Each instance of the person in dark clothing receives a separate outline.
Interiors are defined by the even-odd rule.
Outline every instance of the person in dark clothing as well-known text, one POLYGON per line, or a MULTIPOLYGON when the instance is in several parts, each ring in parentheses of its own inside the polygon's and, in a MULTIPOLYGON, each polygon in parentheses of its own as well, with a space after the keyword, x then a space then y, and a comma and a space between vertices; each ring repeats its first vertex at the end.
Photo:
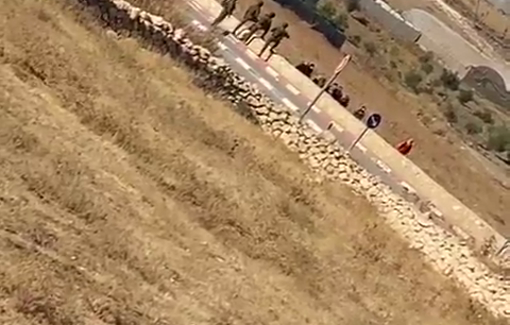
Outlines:
POLYGON ((263 39, 264 39, 267 34, 271 28, 273 19, 274 19, 275 15, 276 14, 272 12, 262 16, 256 23, 252 25, 248 28, 248 32, 244 39, 245 43, 248 44, 250 43, 254 34, 259 31, 262 31, 262 33, 259 37, 263 39))
POLYGON ((358 119, 362 121, 366 114, 366 107, 363 105, 352 114, 358 119))
POLYGON ((288 23, 283 23, 281 26, 271 29, 271 35, 267 40, 258 55, 260 57, 261 57, 265 50, 269 47, 271 52, 279 45, 284 38, 290 38, 290 36, 287 31, 288 23))
POLYGON ((298 70, 302 73, 308 77, 312 77, 311 76, 315 68, 315 65, 311 62, 302 62, 296 66, 297 70, 298 70))
POLYGON ((346 95, 342 97, 339 102, 343 107, 347 108, 350 102, 350 97, 347 95, 346 95))
POLYGON ((251 21, 251 22, 256 23, 258 20, 262 8, 264 4, 263 1, 260 1, 255 4, 249 7, 245 12, 242 19, 232 32, 235 36, 236 33, 242 26, 251 21))
POLYGON ((343 95, 343 89, 338 83, 334 83, 328 87, 327 91, 335 100, 339 101, 343 95))
POLYGON ((327 81, 325 77, 321 75, 318 76, 313 79, 313 81, 314 83, 321 88, 323 88, 325 85, 327 81))
POLYGON ((214 21, 212 22, 211 26, 215 27, 219 24, 225 19, 233 14, 236 8, 238 0, 223 0, 221 3, 222 9, 220 13, 214 21))

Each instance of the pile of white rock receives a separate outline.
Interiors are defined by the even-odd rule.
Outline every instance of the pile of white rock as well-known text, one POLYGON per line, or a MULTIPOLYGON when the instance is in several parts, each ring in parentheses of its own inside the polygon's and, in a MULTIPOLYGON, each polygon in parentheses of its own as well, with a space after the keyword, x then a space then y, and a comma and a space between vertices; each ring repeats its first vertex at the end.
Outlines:
MULTIPOLYGON (((192 42, 183 29, 177 28, 159 16, 152 15, 121 0, 80 0, 80 2, 98 10, 104 23, 113 31, 138 37, 153 50, 180 59, 196 72, 201 86, 234 103, 237 108, 244 107, 246 117, 260 125, 264 131, 281 140, 313 169, 325 178, 342 181, 358 193, 365 196, 378 210, 387 223, 410 243, 410 247, 422 252, 425 258, 436 270, 453 279, 467 290, 472 297, 484 306, 497 317, 510 317, 510 279, 494 273, 478 259, 464 239, 430 221, 426 214, 416 210, 413 204, 396 195, 389 188, 350 159, 340 147, 323 134, 318 134, 304 124, 300 123, 286 107, 278 106, 235 72, 220 58, 214 57, 209 50, 192 42)), ((428 209, 424 209, 428 213, 433 213, 428 209)))

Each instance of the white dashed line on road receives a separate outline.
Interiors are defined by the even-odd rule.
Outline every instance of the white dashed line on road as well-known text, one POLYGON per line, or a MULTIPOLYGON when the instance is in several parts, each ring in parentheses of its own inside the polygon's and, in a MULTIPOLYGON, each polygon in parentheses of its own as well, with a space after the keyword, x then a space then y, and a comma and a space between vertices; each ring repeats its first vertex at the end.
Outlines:
POLYGON ((268 66, 267 65, 266 70, 267 72, 275 78, 278 78, 279 74, 272 68, 268 66))
POLYGON ((284 98, 283 97, 282 102, 293 111, 297 111, 300 109, 295 105, 287 98, 284 98))
POLYGON ((404 189, 405 189, 410 193, 417 193, 416 190, 407 183, 403 181, 400 183, 404 189))
POLYGON ((385 164, 380 160, 376 160, 376 164, 384 171, 387 173, 391 173, 391 169, 385 164))
POLYGON ((271 84, 270 82, 265 79, 261 78, 259 78, 258 81, 265 87, 269 90, 275 89, 274 88, 271 84))
POLYGON ((300 91, 293 86, 294 85, 288 84, 286 86, 287 89, 295 95, 301 94, 300 93, 300 91))
POLYGON ((227 47, 224 43, 220 42, 218 42, 218 47, 222 50, 226 50, 227 48, 227 47))
POLYGON ((359 147, 357 148, 364 153, 368 152, 367 151, 366 147, 365 147, 361 144, 359 143, 355 146, 359 147))
MULTIPOLYGON (((313 111, 317 113, 321 112, 319 108, 318 107, 314 105, 312 108, 313 111)), ((307 105, 307 107, 312 103, 310 102, 308 102, 307 105)))
POLYGON ((200 21, 196 20, 193 20, 192 23, 194 25, 200 30, 202 31, 206 31, 208 30, 207 26, 203 25, 200 21))
POLYGON ((308 119, 306 123, 314 130, 319 133, 323 132, 323 130, 312 120, 308 119))
POLYGON ((237 63, 241 65, 243 68, 247 70, 251 69, 250 65, 249 65, 241 58, 236 58, 237 63))

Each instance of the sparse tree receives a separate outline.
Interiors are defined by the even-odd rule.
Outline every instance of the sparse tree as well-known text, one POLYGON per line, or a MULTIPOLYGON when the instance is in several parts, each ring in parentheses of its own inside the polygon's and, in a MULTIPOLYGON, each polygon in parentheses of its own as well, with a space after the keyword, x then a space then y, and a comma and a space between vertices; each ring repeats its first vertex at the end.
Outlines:
POLYGON ((407 72, 404 78, 405 84, 410 88, 416 93, 420 92, 419 91, 419 86, 423 79, 423 77, 418 73, 414 71, 410 71, 408 72, 407 72))
POLYGON ((460 81, 456 73, 454 73, 444 68, 440 78, 440 79, 444 87, 454 91, 458 90, 460 85, 460 81))
POLYGON ((489 149, 499 152, 502 152, 510 148, 510 129, 505 126, 498 126, 490 129, 489 134, 488 142, 487 144, 489 149))
POLYGON ((463 105, 467 104, 469 102, 473 101, 474 97, 473 92, 470 90, 460 89, 460 91, 458 97, 459 102, 463 105))
POLYGON ((468 134, 473 135, 478 134, 483 131, 483 127, 474 121, 470 121, 466 123, 465 128, 468 134))
POLYGON ((360 4, 359 0, 347 0, 347 5, 346 3, 347 11, 350 13, 354 11, 359 11, 360 9, 360 4))
POLYGON ((364 46, 367 52, 370 56, 372 56, 376 53, 377 49, 377 47, 373 42, 369 41, 365 42, 364 41, 364 46))
POLYGON ((490 125, 494 124, 494 119, 491 112, 489 110, 485 109, 486 110, 478 110, 473 114, 485 123, 490 125))

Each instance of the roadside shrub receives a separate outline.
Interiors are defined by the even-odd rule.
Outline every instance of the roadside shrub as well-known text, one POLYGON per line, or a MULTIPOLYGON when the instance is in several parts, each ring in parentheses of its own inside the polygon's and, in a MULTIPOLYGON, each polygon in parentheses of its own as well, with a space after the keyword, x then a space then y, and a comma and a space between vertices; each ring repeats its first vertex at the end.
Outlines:
POLYGON ((460 91, 458 95, 458 99, 461 104, 464 105, 468 103, 469 102, 473 101, 474 98, 473 91, 470 90, 460 89, 460 91))
POLYGON ((354 46, 358 47, 360 45, 361 41, 361 37, 358 35, 354 35, 350 37, 350 41, 354 46))
POLYGON ((328 1, 324 1, 319 3, 318 8, 319 13, 321 14, 325 17, 333 21, 334 20, 337 13, 335 6, 332 2, 328 1))
POLYGON ((419 61, 422 63, 429 63, 433 60, 434 56, 433 52, 429 51, 428 51, 419 57, 419 61))
POLYGON ((422 76, 418 73, 414 71, 410 71, 408 72, 407 72, 404 78, 405 84, 415 92, 418 93, 419 91, 419 86, 422 80, 423 80, 422 76))
POLYGON ((364 43, 364 47, 367 52, 370 56, 372 56, 376 53, 377 49, 377 47, 373 42, 369 41, 368 41, 364 43))
POLYGON ((465 127, 466 131, 469 135, 473 135, 478 134, 483 131, 483 127, 478 123, 475 121, 470 121, 465 124, 465 127))
POLYGON ((445 109, 444 114, 446 119, 448 123, 453 124, 457 123, 458 119, 456 111, 453 105, 449 104, 448 104, 445 109))
POLYGON ((490 150, 493 150, 498 152, 502 152, 510 148, 510 129, 505 126, 498 126, 493 128, 489 131, 489 135, 487 145, 490 150))
POLYGON ((440 79, 444 87, 449 89, 455 91, 459 89, 460 81, 456 73, 454 73, 446 69, 443 69, 443 71, 440 77, 440 79))
POLYGON ((359 11, 360 9, 360 5, 359 0, 347 0, 347 5, 346 3, 347 11, 350 13, 354 11, 359 11))
POLYGON ((348 15, 345 13, 339 13, 339 14, 335 16, 334 20, 333 20, 335 24, 339 29, 343 30, 347 30, 349 26, 348 19, 348 15))
POLYGON ((485 123, 490 125, 494 124, 494 119, 491 112, 490 111, 485 109, 486 110, 479 110, 474 113, 474 117, 475 115, 477 117, 485 123))
POLYGON ((431 63, 425 62, 424 61, 421 65, 421 69, 424 73, 428 75, 429 74, 433 72, 434 68, 434 67, 431 63))

